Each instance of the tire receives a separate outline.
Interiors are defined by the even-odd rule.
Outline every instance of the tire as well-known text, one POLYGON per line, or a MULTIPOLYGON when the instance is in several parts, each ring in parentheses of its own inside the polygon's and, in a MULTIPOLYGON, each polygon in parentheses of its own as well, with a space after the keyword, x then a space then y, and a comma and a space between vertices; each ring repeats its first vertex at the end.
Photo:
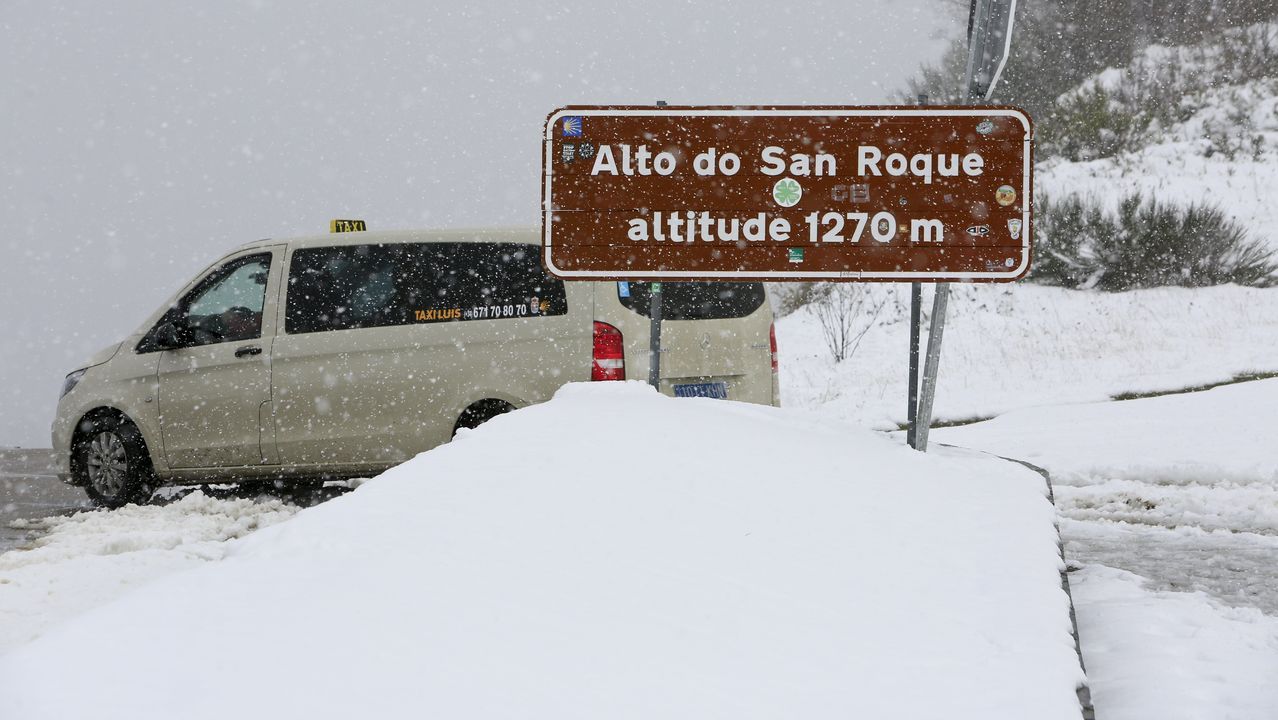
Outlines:
POLYGON ((150 499, 155 485, 155 477, 145 443, 139 430, 127 419, 110 415, 83 420, 72 449, 73 469, 77 483, 82 485, 91 501, 97 506, 115 509, 131 503, 142 503, 150 499))
POLYGON ((274 487, 268 491, 270 495, 301 507, 309 507, 320 504, 325 499, 325 480, 296 479, 287 481, 280 486, 274 487))
POLYGON ((461 415, 455 425, 453 433, 454 438, 460 429, 474 429, 495 417, 513 411, 515 407, 503 401, 497 400, 484 400, 471 405, 461 415))

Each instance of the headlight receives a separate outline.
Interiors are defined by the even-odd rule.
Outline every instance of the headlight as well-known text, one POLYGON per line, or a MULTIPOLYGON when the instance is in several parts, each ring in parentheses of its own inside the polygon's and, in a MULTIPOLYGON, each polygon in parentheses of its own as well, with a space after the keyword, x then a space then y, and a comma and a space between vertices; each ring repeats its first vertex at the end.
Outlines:
POLYGON ((78 383, 86 372, 87 368, 74 371, 66 376, 62 385, 60 397, 64 396, 72 390, 78 383))

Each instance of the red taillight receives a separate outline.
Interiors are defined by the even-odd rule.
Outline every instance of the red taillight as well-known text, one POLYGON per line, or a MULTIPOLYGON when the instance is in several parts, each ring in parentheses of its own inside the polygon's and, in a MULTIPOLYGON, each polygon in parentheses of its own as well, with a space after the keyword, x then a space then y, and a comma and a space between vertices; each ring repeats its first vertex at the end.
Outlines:
POLYGON ((778 354, 778 348, 775 330, 775 323, 770 326, 769 336, 771 359, 771 367, 773 373, 778 373, 779 369, 778 354))
POLYGON ((593 336, 593 356, 591 381, 626 380, 623 340, 622 334, 615 326, 595 320, 593 336))

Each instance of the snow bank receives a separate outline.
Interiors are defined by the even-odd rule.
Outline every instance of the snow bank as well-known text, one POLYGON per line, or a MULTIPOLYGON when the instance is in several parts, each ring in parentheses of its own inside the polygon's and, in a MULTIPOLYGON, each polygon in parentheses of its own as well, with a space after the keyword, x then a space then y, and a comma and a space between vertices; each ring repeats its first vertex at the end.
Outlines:
MULTIPOLYGON (((1172 390, 1230 380, 1237 374, 1278 371, 1278 289, 1257 289, 1228 286, 1201 289, 1167 288, 1118 293, 1085 292, 1025 284, 1009 285, 953 285, 941 359, 935 408, 937 421, 988 417, 1020 408, 1104 400, 1121 393, 1172 390)), ((906 408, 909 286, 867 286, 867 309, 885 301, 886 305, 852 357, 835 365, 824 343, 819 322, 809 309, 782 318, 777 324, 783 403, 878 429, 890 429, 905 421, 906 408)), ((932 308, 929 291, 924 308, 932 308)))
MULTIPOLYGON (((1228 495, 1238 497, 1235 509, 1250 513, 1258 492, 1278 490, 1278 454, 1274 447, 1275 410, 1278 406, 1278 378, 1217 387, 1206 391, 1112 403, 1093 403, 1016 411, 979 424, 934 430, 932 437, 938 441, 1015 457, 1049 468, 1056 484, 1092 484, 1099 480, 1135 480, 1162 485, 1210 485, 1216 499, 1204 499, 1197 512, 1225 512, 1228 495)), ((1270 529, 1278 518, 1278 507, 1259 520, 1270 529)), ((1122 492, 1130 487, 1119 483, 1111 486, 1122 492)))
POLYGON ((0 659, 0 716, 29 718, 417 717, 626 718, 681 717, 1078 718, 1074 688, 1080 680, 1058 569, 1053 513, 1039 476, 1019 466, 968 453, 921 455, 881 436, 787 411, 719 401, 663 398, 641 384, 567 385, 553 401, 504 416, 382 475, 351 493, 232 544, 226 559, 151 584, 63 625, 0 659))
POLYGON ((1090 678, 1089 685, 1098 716, 1110 720, 1200 720, 1207 717, 1234 720, 1273 720, 1278 701, 1278 620, 1253 609, 1222 608, 1200 593, 1152 592, 1143 588, 1140 578, 1119 570, 1094 565, 1070 576, 1090 678))
POLYGON ((0 554, 0 653, 35 638, 53 625, 111 600, 151 580, 222 557, 226 542, 291 516, 297 509, 279 501, 217 500, 197 491, 167 505, 129 506, 118 510, 81 512, 68 517, 51 517, 38 521, 45 531, 30 549, 0 554))

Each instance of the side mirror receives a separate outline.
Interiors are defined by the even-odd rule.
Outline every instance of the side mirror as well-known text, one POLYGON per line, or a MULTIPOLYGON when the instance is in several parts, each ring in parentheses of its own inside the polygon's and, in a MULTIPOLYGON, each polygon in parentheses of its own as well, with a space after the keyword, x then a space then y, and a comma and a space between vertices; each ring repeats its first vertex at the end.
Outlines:
POLYGON ((163 322, 157 326, 153 337, 155 346, 160 349, 175 349, 189 345, 192 339, 192 333, 190 328, 180 316, 163 322))

